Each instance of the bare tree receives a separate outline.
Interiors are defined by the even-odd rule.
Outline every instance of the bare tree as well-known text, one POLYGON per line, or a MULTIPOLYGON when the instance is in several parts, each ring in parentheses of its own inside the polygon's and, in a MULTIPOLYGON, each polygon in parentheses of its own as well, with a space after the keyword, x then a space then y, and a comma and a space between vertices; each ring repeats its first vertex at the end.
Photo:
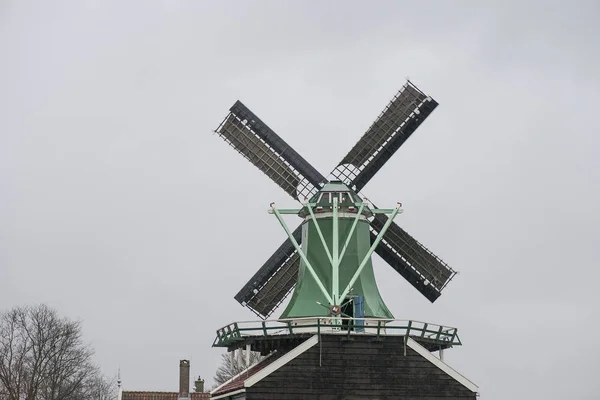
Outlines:
POLYGON ((245 351, 239 350, 229 353, 225 353, 221 355, 221 364, 218 368, 215 374, 214 381, 216 386, 220 385, 243 371, 249 367, 259 362, 264 358, 257 352, 250 352, 250 360, 249 364, 246 364, 246 356, 245 351))
POLYGON ((93 350, 82 341, 80 322, 58 317, 57 312, 44 305, 33 307, 18 307, 0 313, 0 400, 55 400, 94 399, 103 400, 114 398, 114 389, 111 394, 111 385, 101 374, 92 361, 93 350))
POLYGON ((118 391, 117 393, 116 379, 108 379, 102 375, 98 370, 96 373, 92 375, 91 379, 88 379, 83 387, 84 388, 83 392, 79 398, 81 399, 100 400, 116 400, 118 391))

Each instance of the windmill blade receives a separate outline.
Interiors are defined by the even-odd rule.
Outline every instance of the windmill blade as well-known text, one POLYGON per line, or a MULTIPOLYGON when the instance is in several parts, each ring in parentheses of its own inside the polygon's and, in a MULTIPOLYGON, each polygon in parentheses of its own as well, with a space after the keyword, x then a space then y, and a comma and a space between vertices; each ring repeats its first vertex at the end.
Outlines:
MULTIPOLYGON (((375 252, 406 279, 429 300, 433 302, 440 296, 443 289, 457 273, 443 261, 396 224, 392 222, 375 252)), ((371 222, 371 241, 373 241, 386 222, 388 217, 382 214, 376 214, 371 222)))
POLYGON ((295 199, 308 199, 314 194, 321 183, 325 181, 324 177, 291 147, 244 105, 239 100, 230 108, 230 112, 224 120, 215 131, 221 137, 247 159, 275 182, 286 192, 295 199))
POLYGON ((358 193, 366 184, 383 166, 399 148, 431 113, 437 107, 438 103, 430 97, 425 94, 409 81, 403 87, 395 96, 363 136, 342 160, 332 173, 333 176, 349 185, 353 185, 358 193))
POLYGON ((300 263, 300 257, 296 251, 292 256, 285 261, 282 265, 248 302, 246 306, 254 312, 261 318, 266 319, 270 316, 292 291, 297 282, 300 263))
MULTIPOLYGON (((290 240, 286 239, 283 243, 238 293, 234 298, 241 304, 249 308, 259 316, 264 319, 268 318, 271 314, 289 294, 297 282, 300 259, 298 254, 290 240)), ((302 224, 294 230, 293 236, 300 245, 302 233, 302 224)))

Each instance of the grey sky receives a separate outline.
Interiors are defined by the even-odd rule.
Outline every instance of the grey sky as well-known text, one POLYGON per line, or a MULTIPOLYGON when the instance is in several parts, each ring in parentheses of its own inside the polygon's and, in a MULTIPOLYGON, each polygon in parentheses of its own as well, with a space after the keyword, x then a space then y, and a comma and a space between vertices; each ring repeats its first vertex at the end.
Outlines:
POLYGON ((323 173, 328 173, 365 131, 408 76, 441 105, 364 190, 380 207, 402 201, 406 210, 396 221, 461 273, 433 306, 378 258, 374 265, 384 299, 397 318, 409 318, 458 327, 465 346, 447 351, 448 362, 479 385, 484 399, 591 399, 597 397, 600 353, 594 341, 599 327, 598 240, 600 236, 600 178, 598 108, 600 104, 598 2, 395 2, 190 2, 6 1, 0 2, 0 308, 45 301, 64 315, 83 319, 85 336, 94 346, 103 371, 113 375, 120 364, 126 390, 177 390, 178 359, 190 357, 193 374, 212 379, 221 350, 210 348, 216 329, 230 322, 256 318, 232 297, 284 238, 283 231, 265 209, 272 200, 285 207, 296 203, 212 133, 235 100, 240 99, 323 173))

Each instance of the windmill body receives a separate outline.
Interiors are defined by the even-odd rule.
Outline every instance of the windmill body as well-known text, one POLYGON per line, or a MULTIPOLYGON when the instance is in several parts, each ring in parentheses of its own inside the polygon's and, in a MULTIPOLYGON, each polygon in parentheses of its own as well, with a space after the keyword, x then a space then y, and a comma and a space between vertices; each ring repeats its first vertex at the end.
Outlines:
POLYGON ((380 294, 373 270, 372 257, 375 253, 428 300, 434 302, 456 274, 448 265, 393 221, 403 211, 400 203, 389 209, 378 208, 363 195, 362 189, 439 104, 408 81, 387 106, 363 136, 326 178, 244 105, 238 100, 215 132, 300 204, 298 209, 280 209, 272 202, 270 211, 277 219, 288 236, 234 298, 262 319, 256 321, 232 323, 219 329, 213 346, 262 352, 266 359, 212 391, 214 398, 394 398, 419 398, 476 399, 477 386, 443 362, 443 350, 462 344, 455 328, 411 320, 396 320, 380 294), (278 319, 268 319, 291 293, 291 298, 278 319), (293 230, 287 226, 288 215, 300 217, 301 223, 293 230))
POLYGON ((290 318, 320 316, 325 317, 332 316, 331 307, 336 305, 340 307, 338 311, 351 318, 354 317, 354 299, 359 297, 362 301, 361 315, 365 317, 393 319, 392 314, 382 299, 376 283, 369 249, 371 245, 368 217, 374 215, 368 206, 363 206, 362 212, 358 214, 363 200, 341 182, 329 182, 300 210, 299 215, 305 219, 302 225, 302 250, 318 276, 314 278, 309 272, 307 263, 301 259, 299 269, 297 283, 290 301, 280 318, 290 318), (366 257, 366 264, 344 299, 334 299, 335 295, 339 298, 366 257), (329 299, 325 297, 316 280, 319 279, 330 294, 329 299), (337 214, 332 210, 337 206, 337 214), (337 279, 334 277, 337 268, 337 279), (345 310, 340 309, 346 304, 345 310), (331 298, 334 304, 329 303, 331 298))

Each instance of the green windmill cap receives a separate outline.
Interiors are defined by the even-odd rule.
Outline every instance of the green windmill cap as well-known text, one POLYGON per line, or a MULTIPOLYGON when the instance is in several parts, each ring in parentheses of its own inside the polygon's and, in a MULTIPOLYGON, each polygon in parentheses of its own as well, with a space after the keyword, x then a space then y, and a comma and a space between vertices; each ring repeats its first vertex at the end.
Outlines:
MULTIPOLYGON (((330 211, 333 204, 333 198, 336 197, 341 210, 355 212, 363 201, 361 197, 344 183, 340 181, 329 181, 308 202, 312 205, 313 212, 325 211, 324 212, 330 211)), ((300 217, 304 218, 310 214, 308 208, 308 204, 302 208, 298 214, 300 217)), ((372 215, 371 209, 365 204, 362 214, 368 217, 372 215)))

